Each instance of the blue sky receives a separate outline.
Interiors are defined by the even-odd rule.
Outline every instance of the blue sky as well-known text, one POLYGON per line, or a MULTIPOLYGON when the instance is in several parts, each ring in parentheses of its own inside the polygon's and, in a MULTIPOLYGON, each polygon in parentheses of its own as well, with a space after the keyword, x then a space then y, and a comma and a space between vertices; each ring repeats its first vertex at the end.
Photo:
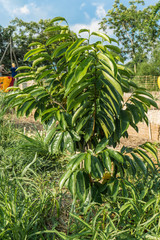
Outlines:
MULTIPOLYGON (((38 21, 41 19, 51 19, 58 16, 65 17, 69 24, 72 30, 76 32, 81 28, 89 28, 93 31, 98 30, 98 23, 105 15, 108 10, 111 9, 113 4, 114 4, 114 0, 0 0, 0 23, 4 28, 8 25, 10 21, 16 17, 25 21, 38 21)), ((160 0, 145 0, 146 6, 151 4, 153 5, 160 0)), ((122 4, 128 5, 129 0, 121 0, 122 4)))

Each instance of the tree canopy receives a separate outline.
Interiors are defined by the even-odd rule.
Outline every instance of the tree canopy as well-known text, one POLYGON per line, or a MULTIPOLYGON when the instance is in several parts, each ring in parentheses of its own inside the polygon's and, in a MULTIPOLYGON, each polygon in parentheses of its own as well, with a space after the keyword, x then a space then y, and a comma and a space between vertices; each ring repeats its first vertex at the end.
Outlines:
POLYGON ((158 23, 160 16, 157 10, 158 5, 154 6, 152 5, 142 9, 142 5, 144 5, 144 1, 142 0, 129 1, 129 7, 127 7, 118 0, 115 0, 115 2, 112 9, 108 11, 105 19, 104 17, 100 24, 101 29, 107 31, 107 28, 113 29, 113 31, 119 42, 121 46, 122 51, 122 55, 125 60, 130 58, 133 63, 135 73, 137 68, 137 64, 141 62, 148 57, 148 53, 153 49, 159 40, 160 32, 160 28, 158 23))
MULTIPOLYGON (((16 18, 15 19, 11 21, 9 26, 5 28, 4 29, 1 25, 0 28, 0 51, 3 55, 11 36, 14 44, 14 48, 19 65, 23 65, 24 64, 23 57, 27 50, 30 43, 35 42, 39 42, 40 40, 43 44, 47 39, 47 34, 45 34, 44 29, 48 27, 50 24, 51 19, 43 20, 42 19, 38 22, 32 22, 34 21, 29 22, 26 22, 20 19, 16 18)), ((11 61, 9 52, 8 50, 3 61, 4 65, 9 68, 11 65, 11 61)))

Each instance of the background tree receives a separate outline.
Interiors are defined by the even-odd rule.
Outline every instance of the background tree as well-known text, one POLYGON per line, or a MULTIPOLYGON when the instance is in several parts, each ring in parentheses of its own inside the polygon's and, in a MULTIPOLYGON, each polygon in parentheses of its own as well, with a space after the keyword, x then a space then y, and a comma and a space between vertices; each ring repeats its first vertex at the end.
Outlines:
POLYGON ((159 13, 153 19, 153 14, 156 8, 155 6, 150 6, 141 10, 141 4, 144 5, 144 0, 129 1, 129 7, 127 7, 118 0, 116 0, 114 4, 112 9, 107 12, 106 18, 103 19, 100 24, 100 28, 107 31, 107 27, 114 30, 114 33, 118 40, 121 46, 122 51, 122 55, 125 60, 130 58, 134 68, 135 73, 137 69, 137 64, 139 63, 148 57, 148 52, 150 52, 159 40, 159 34, 160 34, 158 21, 159 19, 159 13))
MULTIPOLYGON (((0 30, 0 41, 1 45, 0 46, 0 50, 1 54, 3 54, 8 43, 10 39, 11 36, 12 38, 14 49, 19 66, 24 64, 23 57, 26 52, 26 48, 27 50, 30 43, 34 42, 38 42, 45 43, 48 37, 49 37, 49 33, 48 36, 44 31, 44 29, 48 27, 50 24, 51 19, 43 20, 42 19, 38 22, 32 22, 34 21, 29 22, 26 22, 20 19, 16 18, 15 19, 11 21, 9 26, 5 28, 1 27, 0 30)), ((8 50, 3 61, 3 62, 6 66, 6 68, 10 68, 11 64, 10 54, 8 50)), ((56 31, 55 34, 57 33, 56 31)))
POLYGON ((137 68, 137 74, 135 75, 143 76, 147 75, 158 76, 160 75, 160 45, 158 44, 152 52, 150 57, 151 58, 147 59, 139 64, 137 68))
MULTIPOLYGON (((10 40, 10 38, 12 34, 15 30, 15 27, 13 26, 9 26, 6 28, 2 28, 4 27, 0 26, 0 53, 1 57, 2 57, 5 50, 10 40)), ((5 64, 6 68, 10 68, 11 64, 10 55, 9 48, 6 55, 5 55, 2 63, 5 64)))

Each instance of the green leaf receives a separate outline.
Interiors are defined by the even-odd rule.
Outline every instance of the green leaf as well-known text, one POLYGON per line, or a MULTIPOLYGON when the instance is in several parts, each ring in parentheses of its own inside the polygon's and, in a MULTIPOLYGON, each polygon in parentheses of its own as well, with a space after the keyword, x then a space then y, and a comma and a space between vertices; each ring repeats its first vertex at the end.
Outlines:
POLYGON ((125 179, 123 180, 125 185, 125 186, 129 188, 131 190, 132 196, 134 201, 136 201, 138 196, 137 194, 137 190, 136 189, 132 183, 125 179))
POLYGON ((83 202, 85 201, 86 197, 86 187, 85 180, 84 176, 83 171, 80 170, 80 172, 79 170, 76 176, 76 187, 77 191, 76 192, 79 199, 83 202))
POLYGON ((87 143, 92 136, 93 132, 94 128, 93 130, 94 124, 94 118, 93 117, 88 120, 86 125, 85 126, 85 130, 84 128, 85 133, 84 138, 87 143))
POLYGON ((155 166, 152 160, 145 152, 140 149, 136 149, 135 152, 139 154, 144 160, 145 161, 149 164, 148 165, 151 169, 153 172, 155 170, 155 166))
POLYGON ((98 55, 97 55, 99 60, 102 60, 102 62, 109 66, 113 73, 113 76, 116 76, 117 74, 117 67, 115 63, 110 57, 109 55, 102 53, 98 53, 98 55))
POLYGON ((71 53, 81 45, 81 44, 86 40, 82 38, 78 38, 75 42, 73 42, 71 46, 67 49, 66 54, 66 60, 69 61, 70 59, 71 53))
POLYGON ((37 103, 34 101, 31 105, 27 110, 26 113, 26 117, 28 117, 32 112, 34 108, 36 108, 37 103))
POLYGON ((153 157, 158 161, 156 162, 160 162, 158 160, 157 150, 156 147, 152 144, 148 142, 147 142, 144 144, 139 146, 142 148, 146 150, 146 151, 151 153, 153 157))
POLYGON ((108 151, 103 151, 102 154, 102 159, 104 167, 110 172, 111 172, 112 165, 110 156, 109 155, 108 151))
POLYGON ((44 61, 46 59, 43 57, 41 57, 33 61, 32 67, 34 68, 36 66, 44 61))
POLYGON ((142 121, 142 117, 140 111, 139 110, 135 105, 127 103, 127 105, 126 103, 127 109, 130 113, 133 118, 135 124, 136 124, 140 121, 142 121))
POLYGON ((82 94, 81 95, 74 100, 74 98, 67 106, 67 110, 68 112, 72 110, 74 107, 75 109, 78 108, 79 104, 83 104, 81 103, 85 100, 87 100, 87 98, 91 95, 89 94, 91 93, 87 92, 82 94))
POLYGON ((124 163, 124 159, 122 155, 118 152, 112 149, 107 149, 106 152, 107 150, 110 156, 111 157, 116 160, 116 161, 120 163, 124 163))
POLYGON ((32 77, 33 76, 34 77, 33 73, 29 72, 23 72, 25 73, 20 73, 15 76, 19 78, 20 77, 24 77, 28 76, 32 77))
POLYGON ((69 35, 67 34, 57 34, 57 35, 50 38, 48 40, 46 43, 46 46, 48 46, 58 41, 62 41, 67 39, 68 37, 69 39, 69 35))
POLYGON ((144 174, 145 175, 147 175, 147 170, 144 163, 143 162, 138 156, 133 153, 130 154, 133 156, 133 157, 135 161, 144 174))
POLYGON ((104 40, 109 42, 110 44, 111 42, 111 41, 110 37, 105 34, 98 31, 94 32, 92 32, 91 35, 97 36, 102 38, 104 40))
POLYGON ((81 162, 85 159, 86 153, 81 153, 74 155, 71 159, 67 167, 68 169, 72 169, 72 171, 75 171, 79 166, 81 162))
POLYGON ((86 227, 91 230, 92 230, 92 228, 89 224, 79 217, 78 216, 71 213, 70 214, 71 216, 76 219, 80 222, 86 227))
POLYGON ((54 51, 51 57, 53 59, 61 56, 66 53, 66 50, 69 45, 70 45, 70 41, 69 43, 67 42, 68 43, 64 43, 57 47, 54 51))
POLYGON ((32 42, 34 43, 30 43, 28 47, 37 46, 41 46, 42 48, 43 44, 40 42, 32 42))
POLYGON ((80 29, 78 33, 81 34, 79 33, 88 32, 90 35, 90 30, 88 29, 80 29))
POLYGON ((130 80, 128 80, 129 85, 137 89, 138 89, 138 85, 134 82, 130 80))
POLYGON ((155 198, 150 199, 148 202, 147 201, 143 207, 143 209, 145 212, 148 208, 149 207, 153 204, 156 204, 154 203, 158 200, 155 198))
POLYGON ((149 107, 151 106, 149 105, 155 106, 153 107, 158 108, 158 106, 156 102, 150 98, 138 95, 139 94, 134 94, 133 97, 138 99, 142 101, 144 103, 149 107))
POLYGON ((86 46, 81 46, 74 50, 73 50, 71 54, 71 58, 69 59, 70 61, 72 57, 76 55, 84 53, 83 54, 87 51, 88 53, 90 49, 91 50, 92 50, 92 46, 90 45, 86 46))
POLYGON ((73 136, 73 140, 76 141, 80 141, 81 139, 80 135, 76 132, 73 130, 71 130, 71 135, 73 136))
POLYGON ((119 183, 118 179, 115 179, 113 185, 112 193, 112 197, 116 197, 118 193, 119 189, 119 183))
POLYGON ((23 103, 21 107, 17 109, 17 116, 19 116, 18 112, 20 112, 20 114, 22 117, 25 113, 26 115, 26 113, 29 108, 35 101, 36 100, 30 99, 29 99, 23 103))
POLYGON ((85 103, 77 109, 73 115, 72 120, 73 125, 75 122, 76 124, 77 119, 81 117, 90 110, 89 108, 89 104, 91 103, 87 102, 85 103))
MULTIPOLYGON (((24 82, 31 81, 35 79, 35 77, 33 76, 29 77, 27 77, 19 79, 18 78, 17 84, 18 82, 18 85, 24 82)), ((17 78, 18 73, 16 76, 17 78)))
POLYGON ((80 131, 84 126, 87 122, 89 120, 90 116, 85 117, 87 116, 83 117, 82 120, 81 118, 77 124, 76 128, 76 132, 79 133, 80 131))
POLYGON ((104 137, 98 144, 96 147, 95 152, 96 154, 102 151, 103 149, 104 151, 104 147, 105 149, 109 141, 109 140, 104 137))
POLYGON ((61 190, 65 183, 69 178, 73 172, 71 169, 69 169, 66 171, 65 172, 60 179, 59 184, 60 190, 61 190))
POLYGON ((111 133, 114 131, 115 131, 115 127, 114 118, 112 114, 110 114, 110 112, 105 109, 103 110, 105 111, 99 111, 97 115, 97 118, 101 117, 99 118, 103 119, 104 122, 106 126, 111 133))
POLYGON ((31 70, 32 68, 28 66, 21 66, 19 67, 18 67, 16 71, 27 70, 31 70))
POLYGON ((107 48, 112 50, 117 53, 121 53, 121 49, 119 47, 112 45, 105 45, 106 48, 107 46, 107 48))
MULTIPOLYGON (((127 189, 123 180, 121 180, 121 182, 122 192, 124 197, 128 197, 128 193, 127 189)), ((123 204, 122 208, 124 206, 123 204)), ((121 212, 121 207, 120 210, 121 212)))
POLYGON ((49 128, 45 137, 44 142, 45 144, 49 144, 52 140, 54 136, 54 134, 56 130, 56 122, 55 119, 49 128))
POLYGON ((91 154, 88 152, 86 155, 84 162, 84 167, 86 171, 90 174, 91 172, 91 154))
POLYGON ((131 121, 129 121, 131 117, 128 111, 124 110, 121 110, 120 115, 120 121, 121 135, 123 135, 127 130, 129 126, 130 122, 131 121))
POLYGON ((65 21, 67 23, 66 19, 62 17, 57 17, 53 18, 50 22, 50 24, 58 21, 65 21))
MULTIPOLYGON (((92 59, 88 58, 87 58, 83 60, 76 69, 74 75, 74 76, 68 84, 67 87, 65 96, 66 95, 67 95, 68 90, 72 87, 73 84, 80 82, 80 81, 86 74, 90 65, 91 65, 92 59)), ((77 90, 78 92, 82 90, 83 89, 85 88, 83 88, 84 82, 78 91, 78 88, 77 90)), ((74 89, 72 94, 74 95, 75 94, 76 96, 76 89, 74 89)))
POLYGON ((77 97, 80 93, 83 93, 83 90, 88 87, 88 82, 83 82, 78 84, 77 83, 77 87, 76 84, 73 89, 69 95, 67 101, 68 105, 70 102, 71 101, 77 97))
POLYGON ((30 167, 30 166, 36 162, 37 158, 37 154, 36 152, 34 159, 24 168, 22 173, 21 174, 22 178, 24 176, 30 167))
POLYGON ((68 30, 69 29, 68 26, 64 26, 57 25, 53 26, 52 26, 45 29, 45 32, 55 31, 64 30, 68 30))
POLYGON ((104 132, 106 138, 108 139, 110 133, 107 126, 106 125, 106 121, 103 119, 105 118, 103 118, 100 116, 99 115, 98 120, 104 132))
MULTIPOLYGON (((133 94, 137 94, 136 95, 138 94, 139 96, 139 94, 148 96, 148 97, 153 99, 153 95, 150 93, 143 90, 136 89, 138 90, 135 90, 133 94)), ((133 95, 133 96, 134 96, 135 95, 133 95)))
POLYGON ((69 132, 65 131, 67 132, 64 132, 64 149, 65 149, 71 153, 75 152, 74 151, 74 143, 72 138, 69 132))
POLYGON ((35 48, 37 49, 32 49, 24 55, 24 61, 25 61, 29 60, 27 59, 34 55, 40 53, 44 51, 46 51, 46 49, 42 48, 35 48))
POLYGON ((41 81, 39 80, 43 79, 52 73, 53 73, 53 72, 52 68, 51 70, 47 70, 45 71, 37 77, 37 81, 41 81))
POLYGON ((102 71, 104 76, 107 82, 108 80, 117 91, 122 97, 123 93, 121 86, 118 82, 118 81, 115 80, 112 76, 107 73, 103 71, 102 71))
POLYGON ((63 136, 63 132, 57 132, 55 135, 53 140, 50 146, 50 150, 52 154, 58 153, 60 150, 62 140, 63 136))
POLYGON ((101 179, 103 177, 104 173, 104 169, 98 158, 94 156, 91 156, 91 174, 93 178, 97 179, 101 179))
POLYGON ((125 158, 129 163, 130 164, 133 176, 135 177, 137 170, 136 172, 136 168, 134 164, 132 159, 127 155, 124 156, 125 158))
POLYGON ((74 172, 73 172, 69 178, 68 187, 70 191, 72 194, 73 198, 77 197, 76 196, 77 188, 76 188, 77 174, 79 170, 74 172))

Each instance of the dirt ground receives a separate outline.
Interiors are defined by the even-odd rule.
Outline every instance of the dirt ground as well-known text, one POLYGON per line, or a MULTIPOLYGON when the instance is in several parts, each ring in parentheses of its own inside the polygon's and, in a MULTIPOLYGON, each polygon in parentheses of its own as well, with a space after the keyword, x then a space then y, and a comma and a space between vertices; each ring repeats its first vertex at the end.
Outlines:
MULTIPOLYGON (((35 121, 34 118, 34 116, 32 115, 27 118, 28 117, 22 117, 18 118, 14 115, 12 115, 12 120, 14 123, 16 128, 23 128, 26 132, 30 131, 34 131, 36 130, 41 131, 43 130, 43 126, 42 125, 39 121, 35 121)), ((121 138, 120 145, 119 143, 118 148, 120 148, 124 145, 130 147, 135 147, 146 142, 147 141, 149 141, 148 138, 141 137, 141 135, 137 136, 139 137, 133 135, 129 135, 129 137, 127 138, 121 138)))
MULTIPOLYGON (((18 128, 25 133, 29 133, 27 134, 30 135, 34 134, 35 131, 39 131, 40 133, 43 129, 43 125, 38 121, 34 121, 34 116, 32 115, 27 118, 28 117, 23 117, 17 118, 14 113, 12 116, 12 120, 14 123, 16 128, 18 128)), ((119 144, 117 145, 116 149, 119 150, 124 146, 129 147, 133 147, 133 148, 145 143, 147 141, 155 143, 155 141, 152 141, 147 138, 147 136, 146 134, 146 138, 144 138, 144 134, 142 135, 141 136, 141 132, 134 135, 131 131, 131 134, 127 137, 129 138, 121 138, 121 140, 119 144)), ((158 156, 159 160, 160 158, 160 143, 157 142, 158 156)))

